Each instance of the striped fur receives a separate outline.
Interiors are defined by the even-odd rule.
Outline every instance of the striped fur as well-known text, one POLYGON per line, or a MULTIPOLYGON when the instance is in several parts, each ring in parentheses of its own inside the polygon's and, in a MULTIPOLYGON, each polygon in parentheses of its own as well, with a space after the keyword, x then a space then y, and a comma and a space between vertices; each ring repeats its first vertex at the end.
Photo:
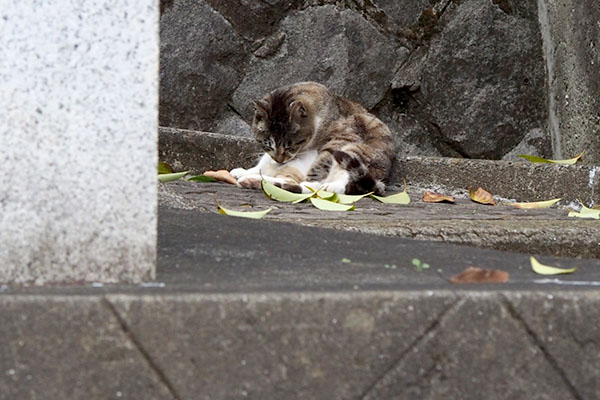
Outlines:
POLYGON ((278 185, 296 191, 307 191, 306 186, 314 186, 339 193, 356 194, 371 192, 382 193, 385 188, 384 182, 390 171, 395 153, 395 145, 392 134, 384 123, 361 106, 331 93, 325 86, 312 82, 303 82, 277 89, 255 102, 256 111, 253 123, 253 129, 257 139, 270 159, 248 170, 236 169, 232 171, 241 187, 254 187, 244 182, 256 179, 257 173, 278 185), (316 149, 316 158, 303 162, 298 174, 285 174, 285 165, 316 149))

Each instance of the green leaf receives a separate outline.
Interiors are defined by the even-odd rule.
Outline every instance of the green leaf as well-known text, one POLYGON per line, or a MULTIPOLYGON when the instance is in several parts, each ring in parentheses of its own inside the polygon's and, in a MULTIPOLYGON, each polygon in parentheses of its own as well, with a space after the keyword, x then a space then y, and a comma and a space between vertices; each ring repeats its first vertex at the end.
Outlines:
POLYGON ((567 274, 575 272, 577 268, 572 268, 568 269, 558 268, 541 264, 532 255, 530 258, 531 266, 534 272, 538 274, 545 275, 567 274))
POLYGON ((410 203, 410 198, 406 191, 405 191, 392 195, 383 197, 370 194, 370 198, 371 197, 383 203, 390 204, 400 204, 405 205, 410 203))
POLYGON ((347 205, 345 204, 339 204, 328 200, 324 200, 319 198, 311 197, 310 200, 313 205, 319 209, 327 211, 350 211, 355 209, 354 204, 347 205))
POLYGON ((203 175, 198 175, 187 179, 187 181, 191 181, 210 182, 217 182, 218 180, 212 177, 207 176, 203 175))
POLYGON ((159 162, 158 167, 158 174, 165 174, 172 173, 174 172, 172 168, 169 164, 163 162, 159 162))
POLYGON ((293 202, 295 203, 303 201, 315 195, 312 193, 306 194, 294 193, 283 189, 273 184, 263 180, 262 183, 262 189, 264 194, 271 199, 276 200, 282 202, 293 202))
POLYGON ((351 204, 356 202, 367 196, 371 195, 372 193, 371 191, 370 193, 359 195, 355 195, 337 194, 337 202, 341 204, 351 204))
POLYGON ((223 207, 217 203, 218 211, 222 214, 230 216, 248 218, 254 219, 258 219, 262 218, 272 210, 272 207, 266 210, 260 211, 236 211, 227 209, 223 207))
POLYGON ((163 174, 159 174, 157 179, 161 182, 168 182, 178 180, 190 172, 188 171, 182 171, 184 172, 173 173, 163 174))
POLYGON ((315 194, 320 198, 326 200, 332 201, 333 202, 337 202, 338 198, 338 194, 333 192, 329 192, 324 190, 318 190, 315 194))
POLYGON ((421 260, 417 258, 413 258, 411 262, 412 262, 412 264, 416 267, 420 267, 421 265, 421 260))
POLYGON ((343 263, 351 263, 351 260, 348 258, 342 258, 341 261, 343 263))
POLYGON ((584 152, 581 152, 580 154, 573 158, 564 160, 554 160, 546 159, 541 157, 529 155, 518 155, 521 157, 526 159, 531 162, 540 163, 566 164, 569 165, 575 164, 579 159, 583 156, 584 152))

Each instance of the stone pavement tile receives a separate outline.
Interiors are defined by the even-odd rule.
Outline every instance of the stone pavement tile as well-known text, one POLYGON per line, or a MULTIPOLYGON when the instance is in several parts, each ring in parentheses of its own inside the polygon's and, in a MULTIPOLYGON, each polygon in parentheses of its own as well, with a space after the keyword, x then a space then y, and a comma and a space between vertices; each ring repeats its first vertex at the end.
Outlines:
POLYGON ((294 399, 357 399, 364 392, 436 324, 438 319, 456 302, 455 295, 447 292, 380 292, 351 293, 265 293, 217 295, 184 294, 165 296, 144 296, 110 295, 109 299, 143 346, 161 367, 183 399, 224 399, 243 398, 267 400, 294 399))
POLYGON ((378 380, 362 399, 459 399, 463 400, 498 399, 525 399, 546 400, 579 398, 554 365, 547 360, 546 356, 524 327, 520 320, 514 318, 501 301, 500 295, 474 294, 462 298, 459 303, 440 320, 438 326, 430 332, 378 380))
POLYGON ((175 399, 138 347, 128 331, 124 331, 120 323, 99 296, 0 296, 0 380, 0 400, 30 399, 57 400, 120 399, 175 399))
POLYGON ((598 305, 598 292, 573 293, 552 293, 520 294, 515 294, 509 298, 508 302, 513 308, 514 314, 518 317, 550 361, 561 373, 562 380, 568 381, 576 392, 578 399, 600 399, 600 381, 599 377, 600 359, 600 309, 598 305))

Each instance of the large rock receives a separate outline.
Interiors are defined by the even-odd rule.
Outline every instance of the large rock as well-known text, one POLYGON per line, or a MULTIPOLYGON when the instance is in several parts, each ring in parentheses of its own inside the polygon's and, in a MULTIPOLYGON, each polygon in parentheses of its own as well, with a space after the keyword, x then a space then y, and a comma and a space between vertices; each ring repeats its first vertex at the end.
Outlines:
POLYGON ((385 96, 394 72, 407 56, 406 50, 387 38, 357 12, 352 10, 340 10, 334 6, 326 5, 307 9, 288 15, 282 22, 276 36, 264 40, 272 45, 265 57, 253 57, 244 79, 233 95, 233 107, 244 116, 250 118, 252 111, 251 100, 261 97, 272 89, 295 82, 311 80, 320 82, 328 86, 336 93, 359 102, 369 109, 374 106, 385 96))
POLYGON ((546 129, 545 75, 543 61, 541 36, 539 30, 535 2, 524 2, 517 7, 510 1, 495 2, 468 0, 459 5, 453 4, 449 6, 439 23, 444 24, 441 33, 432 38, 423 71, 420 88, 427 117, 423 118, 447 150, 447 155, 458 155, 466 157, 499 159, 521 141, 528 132, 534 129, 546 129))
POLYGON ((228 108, 227 101, 242 78, 248 55, 246 46, 225 18, 213 10, 203 1, 176 1, 169 6, 164 6, 160 21, 161 33, 160 86, 160 125, 198 130, 212 130, 228 108))

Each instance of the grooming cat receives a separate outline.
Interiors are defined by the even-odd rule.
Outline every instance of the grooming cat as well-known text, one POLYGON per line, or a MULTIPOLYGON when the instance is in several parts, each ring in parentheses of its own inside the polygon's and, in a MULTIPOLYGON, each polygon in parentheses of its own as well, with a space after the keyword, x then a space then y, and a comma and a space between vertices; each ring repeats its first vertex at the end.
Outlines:
POLYGON ((265 153, 255 167, 249 169, 237 168, 230 172, 238 181, 239 186, 249 188, 260 188, 261 178, 289 191, 309 193, 309 188, 344 194, 383 193, 385 189, 383 181, 389 173, 395 154, 394 140, 388 127, 359 104, 344 99, 332 93, 323 85, 312 82, 302 82, 276 89, 261 99, 254 102, 255 112, 252 128, 265 153))

